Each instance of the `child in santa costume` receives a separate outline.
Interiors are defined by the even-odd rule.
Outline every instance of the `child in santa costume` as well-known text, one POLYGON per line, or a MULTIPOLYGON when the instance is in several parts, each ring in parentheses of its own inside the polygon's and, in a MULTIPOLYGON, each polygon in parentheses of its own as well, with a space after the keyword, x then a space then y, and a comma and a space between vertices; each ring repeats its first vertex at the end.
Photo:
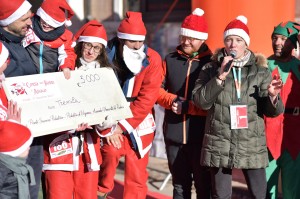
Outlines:
POLYGON ((67 79, 70 78, 70 70, 73 70, 76 57, 74 50, 72 46, 73 38, 73 33, 65 27, 72 25, 70 20, 74 13, 73 11, 66 1, 67 0, 45 0, 38 9, 36 13, 32 18, 32 27, 28 29, 25 37, 22 42, 24 46, 29 53, 37 69, 40 74, 44 73, 62 71, 67 79), (65 15, 67 12, 67 18, 65 15))
POLYGON ((265 118, 266 126, 267 144, 269 152, 269 165, 266 170, 268 185, 268 197, 273 199, 277 198, 278 192, 278 186, 279 174, 281 171, 282 188, 283 198, 288 199, 296 199, 300 198, 300 175, 299 170, 300 162, 300 158, 299 154, 300 150, 300 137, 298 124, 300 120, 299 108, 300 106, 300 60, 293 56, 293 50, 297 47, 298 37, 300 25, 294 22, 289 21, 287 22, 282 22, 274 28, 272 35, 272 45, 274 54, 268 58, 269 67, 273 76, 276 76, 281 79, 283 83, 283 87, 280 95, 285 107, 284 113, 275 118, 265 118))
MULTIPOLYGON (((67 199, 77 198, 84 199, 97 199, 97 185, 101 161, 100 144, 100 138, 93 128, 82 128, 71 134, 65 133, 55 134, 48 136, 45 142, 44 157, 45 159, 43 168, 45 173, 46 187, 47 198, 52 199, 62 198, 67 199)), ((110 66, 105 49, 107 42, 107 36, 103 25, 95 20, 92 20, 84 25, 76 34, 74 39, 77 43, 75 50, 77 54, 76 66, 76 70, 91 70, 97 68, 110 66)), ((101 128, 104 126, 98 126, 101 128)))
POLYGON ((125 96, 130 104, 130 108, 134 117, 121 120, 112 128, 100 132, 105 137, 103 146, 101 147, 102 161, 99 179, 99 195, 104 198, 107 193, 112 192, 114 185, 114 178, 119 161, 122 156, 125 158, 125 177, 123 199, 139 199, 146 198, 147 190, 147 182, 148 174, 146 168, 149 156, 149 151, 151 147, 154 136, 155 124, 152 114, 152 108, 157 99, 162 80, 161 74, 162 72, 162 61, 160 55, 144 43, 146 33, 146 29, 142 19, 142 14, 138 12, 132 12, 128 11, 124 20, 121 21, 117 32, 117 36, 108 42, 107 50, 110 62, 118 69, 115 70, 121 87, 125 96))
POLYGON ((22 125, 14 122, 8 121, 0 121, 0 137, 1 135, 0 144, 0 198, 11 198, 26 199, 30 198, 29 185, 35 185, 35 179, 32 167, 26 163, 26 158, 28 157, 30 146, 32 142, 33 138, 29 129, 22 125))

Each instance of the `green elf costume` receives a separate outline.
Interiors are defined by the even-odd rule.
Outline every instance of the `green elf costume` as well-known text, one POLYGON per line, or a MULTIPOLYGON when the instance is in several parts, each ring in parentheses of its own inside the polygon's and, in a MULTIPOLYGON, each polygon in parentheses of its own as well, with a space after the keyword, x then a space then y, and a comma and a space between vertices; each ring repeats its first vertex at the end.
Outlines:
MULTIPOLYGON (((265 118, 266 126, 267 145, 269 150, 269 165, 266 169, 269 196, 266 197, 274 199, 277 198, 278 190, 278 179, 280 171, 281 171, 283 197, 285 199, 300 199, 300 159, 299 155, 300 149, 300 132, 298 124, 300 124, 300 116, 299 112, 300 102, 300 60, 293 56, 292 55, 290 61, 283 62, 276 60, 276 56, 273 55, 268 58, 269 67, 273 75, 279 75, 283 82, 283 87, 280 94, 285 107, 285 112, 277 117, 275 118, 265 118)), ((285 36, 293 43, 296 49, 297 43, 297 38, 299 31, 299 24, 288 21, 290 22, 281 23, 275 27, 272 35, 277 34, 285 36)), ((292 49, 290 53, 292 54, 292 49)))

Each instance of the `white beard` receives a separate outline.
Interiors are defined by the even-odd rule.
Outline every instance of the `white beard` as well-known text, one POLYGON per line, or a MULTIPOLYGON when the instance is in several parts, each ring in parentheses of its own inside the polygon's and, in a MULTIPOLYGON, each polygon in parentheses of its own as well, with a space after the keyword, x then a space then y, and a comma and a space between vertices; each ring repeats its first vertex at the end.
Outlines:
POLYGON ((135 75, 139 73, 141 71, 142 67, 142 63, 146 56, 145 52, 144 54, 144 50, 145 46, 143 45, 139 50, 135 50, 128 48, 125 44, 123 47, 123 55, 124 61, 130 71, 135 75))

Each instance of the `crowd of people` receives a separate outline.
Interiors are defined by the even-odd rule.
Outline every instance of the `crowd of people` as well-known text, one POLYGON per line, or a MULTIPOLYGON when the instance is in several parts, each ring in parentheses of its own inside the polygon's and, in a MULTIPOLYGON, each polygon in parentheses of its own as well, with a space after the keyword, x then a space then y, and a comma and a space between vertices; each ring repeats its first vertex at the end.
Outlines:
POLYGON ((198 199, 227 199, 232 197, 232 169, 239 169, 243 172, 251 196, 258 199, 278 197, 278 185, 281 178, 284 199, 295 199, 300 198, 298 169, 300 145, 296 128, 299 115, 300 60, 292 54, 297 47, 300 24, 290 21, 277 24, 270 36, 274 54, 266 58, 263 54, 254 53, 250 48, 250 31, 247 25, 247 18, 241 15, 230 21, 224 30, 223 36, 224 46, 214 51, 205 43, 208 38, 208 26, 202 9, 197 8, 183 20, 179 35, 179 45, 163 59, 159 54, 145 43, 147 31, 140 12, 128 11, 120 23, 115 37, 108 40, 105 28, 98 20, 92 20, 83 25, 74 35, 69 29, 74 12, 65 0, 45 0, 34 15, 31 11, 31 4, 26 0, 0 1, 0 104, 0 193, 0 198, 38 199, 38 193, 42 184, 44 198, 55 199, 59 198, 80 199, 106 198, 114 187, 114 177, 121 157, 125 158, 124 188, 123 199, 146 199, 148 174, 146 169, 149 159, 149 154, 155 134, 155 122, 153 106, 157 103, 165 109, 163 132, 169 169, 172 175, 173 199, 190 199, 193 184, 198 199), (91 70, 104 67, 114 71, 124 95, 129 104, 133 117, 115 121, 108 119, 92 126, 87 123, 80 123, 77 128, 33 138, 29 129, 21 124, 22 110, 14 100, 8 101, 1 83, 5 78, 54 72, 62 72, 67 80, 72 78, 71 70, 91 70), (51 147, 69 142, 70 153, 52 154, 51 147))

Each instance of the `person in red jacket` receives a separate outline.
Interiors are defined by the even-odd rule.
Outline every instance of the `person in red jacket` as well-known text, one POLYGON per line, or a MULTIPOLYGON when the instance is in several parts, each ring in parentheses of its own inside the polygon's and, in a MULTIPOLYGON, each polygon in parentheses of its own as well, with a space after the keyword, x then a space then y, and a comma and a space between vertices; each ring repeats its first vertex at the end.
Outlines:
POLYGON ((208 26, 204 16, 204 12, 201 8, 196 8, 193 13, 185 18, 182 24, 180 34, 180 44, 175 51, 167 55, 163 63, 164 73, 163 72, 164 80, 157 103, 165 108, 164 127, 164 140, 165 142, 169 168, 172 175, 173 193, 173 198, 191 198, 191 192, 193 181, 197 194, 197 198, 206 199, 210 199, 210 175, 207 168, 200 166, 201 149, 204 133, 206 114, 202 109, 195 106, 191 99, 195 82, 202 67, 209 62, 212 55, 211 51, 205 42, 208 37, 208 26))
POLYGON ((73 42, 73 33, 65 27, 71 25, 71 17, 75 14, 71 8, 65 0, 45 0, 38 9, 36 13, 32 18, 32 26, 28 30, 25 37, 22 42, 24 46, 30 55, 37 69, 40 74, 44 73, 62 71, 67 79, 70 78, 70 70, 74 70, 76 55, 72 46, 73 42), (66 19, 65 12, 68 14, 66 19))
MULTIPOLYGON (((70 199, 74 198, 87 199, 97 199, 97 188, 99 171, 101 162, 102 162, 100 150, 100 138, 94 129, 90 129, 87 125, 83 124, 72 134, 62 133, 49 135, 45 138, 44 159, 45 157, 43 168, 45 173, 46 187, 46 194, 48 199, 55 199, 59 198, 70 199), (67 150, 67 153, 59 153, 64 151, 62 150, 55 150, 59 148, 67 150)), ((110 67, 105 49, 107 42, 107 36, 104 26, 94 19, 84 25, 75 35, 74 39, 76 42, 75 50, 77 55, 76 66, 75 70, 90 70, 102 67, 110 67)))
POLYGON ((280 95, 285 107, 285 112, 274 118, 265 118, 266 128, 267 145, 269 152, 269 165, 266 169, 266 173, 268 185, 268 198, 273 199, 277 198, 278 194, 279 176, 281 171, 282 188, 283 198, 288 199, 296 199, 300 198, 300 192, 299 188, 300 184, 300 176, 299 169, 300 159, 299 155, 300 149, 300 137, 298 129, 298 123, 300 120, 299 110, 300 104, 300 91, 300 60, 293 56, 293 51, 297 46, 300 24, 290 21, 282 22, 275 27, 271 35, 273 52, 275 52, 268 59, 268 64, 273 76, 276 76, 282 80, 283 86, 280 95))
POLYGON ((104 139, 101 149, 103 163, 101 165, 99 180, 99 195, 103 198, 114 189, 114 177, 119 160, 123 156, 125 159, 125 178, 123 199, 139 199, 146 198, 147 190, 147 183, 148 174, 146 169, 149 157, 149 151, 151 147, 154 136, 155 124, 152 113, 152 109, 157 99, 162 80, 161 75, 162 71, 162 61, 160 55, 155 51, 147 46, 144 42, 146 34, 146 29, 142 19, 142 13, 128 11, 124 20, 121 21, 117 32, 117 36, 108 42, 107 50, 109 59, 116 68, 116 73, 124 94, 130 104, 130 108, 133 114, 133 118, 124 119, 119 121, 111 128, 100 132, 104 139))

